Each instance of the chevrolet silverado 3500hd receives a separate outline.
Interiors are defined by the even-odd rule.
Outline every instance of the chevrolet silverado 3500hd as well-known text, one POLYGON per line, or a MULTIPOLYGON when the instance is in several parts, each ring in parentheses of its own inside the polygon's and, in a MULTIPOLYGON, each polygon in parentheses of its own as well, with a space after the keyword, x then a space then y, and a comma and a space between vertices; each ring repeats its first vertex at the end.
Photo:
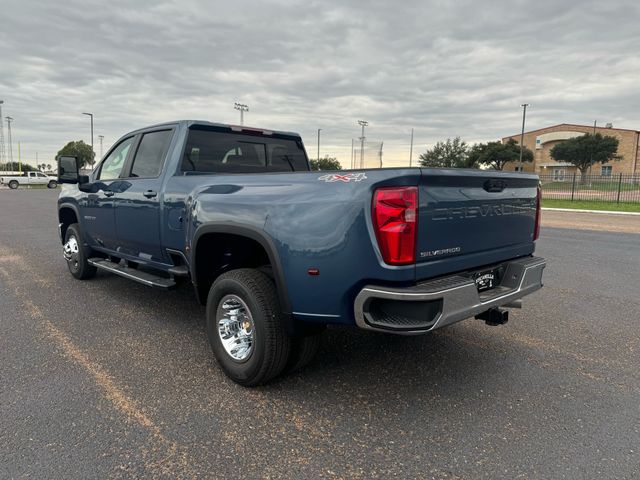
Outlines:
POLYGON ((519 306, 521 298, 541 288, 545 259, 533 256, 540 223, 540 194, 538 177, 532 174, 460 169, 399 168, 312 172, 299 134, 195 121, 181 121, 153 126, 128 133, 118 140, 89 176, 81 175, 75 157, 59 157, 59 182, 65 184, 58 201, 60 236, 70 272, 76 279, 89 279, 100 269, 155 287, 171 289, 181 277, 190 281, 206 309, 208 338, 220 366, 233 381, 249 386, 265 383, 284 371, 299 368, 309 361, 318 348, 319 334, 327 324, 346 324, 373 331, 401 334, 421 334, 474 316, 494 325, 507 321, 506 307, 519 306))

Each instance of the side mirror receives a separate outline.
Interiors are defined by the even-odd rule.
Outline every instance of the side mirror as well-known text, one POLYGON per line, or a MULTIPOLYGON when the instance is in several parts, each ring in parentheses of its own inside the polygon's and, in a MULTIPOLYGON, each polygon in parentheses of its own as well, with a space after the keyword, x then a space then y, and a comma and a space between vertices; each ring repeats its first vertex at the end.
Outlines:
POLYGON ((88 182, 88 176, 84 175, 80 175, 80 164, 79 159, 75 156, 60 156, 57 158, 58 162, 58 183, 63 184, 63 183, 70 184, 80 184, 88 182))

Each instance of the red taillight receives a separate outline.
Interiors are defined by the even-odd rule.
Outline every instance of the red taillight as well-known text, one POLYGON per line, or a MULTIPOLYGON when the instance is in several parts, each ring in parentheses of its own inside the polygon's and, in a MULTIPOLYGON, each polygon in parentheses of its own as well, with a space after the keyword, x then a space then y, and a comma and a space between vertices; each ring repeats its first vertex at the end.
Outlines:
POLYGON ((534 235, 533 240, 535 241, 539 238, 540 230, 541 205, 541 189, 539 185, 537 189, 536 206, 535 222, 534 231, 534 235))
POLYGON ((393 265, 403 265, 415 262, 415 252, 417 228, 418 194, 417 187, 387 187, 377 189, 374 194, 372 218, 379 247, 385 263, 393 265))

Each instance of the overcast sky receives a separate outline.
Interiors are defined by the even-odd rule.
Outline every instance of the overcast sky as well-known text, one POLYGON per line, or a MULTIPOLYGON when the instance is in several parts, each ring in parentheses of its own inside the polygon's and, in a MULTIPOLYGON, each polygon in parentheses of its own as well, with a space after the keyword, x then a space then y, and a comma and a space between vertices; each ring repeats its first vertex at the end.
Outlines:
POLYGON ((21 142, 23 160, 53 162, 56 151, 71 139, 90 141, 89 120, 82 112, 95 113, 95 149, 99 156, 98 135, 104 135, 104 150, 129 130, 168 120, 191 118, 239 124, 239 113, 232 108, 235 101, 249 104, 245 125, 301 132, 311 158, 316 156, 317 129, 321 127, 321 155, 338 156, 345 167, 350 163, 351 139, 360 135, 357 119, 368 120, 367 138, 384 142, 384 166, 408 164, 411 127, 415 129, 414 159, 434 142, 458 135, 469 142, 494 140, 520 131, 521 103, 528 102, 527 130, 558 123, 613 123, 615 127, 640 129, 640 5, 639 1, 525 1, 511 2, 449 1, 371 1, 367 2, 259 1, 62 1, 0 0, 0 99, 4 100, 3 116, 13 116, 13 153, 17 161, 17 141, 21 142))

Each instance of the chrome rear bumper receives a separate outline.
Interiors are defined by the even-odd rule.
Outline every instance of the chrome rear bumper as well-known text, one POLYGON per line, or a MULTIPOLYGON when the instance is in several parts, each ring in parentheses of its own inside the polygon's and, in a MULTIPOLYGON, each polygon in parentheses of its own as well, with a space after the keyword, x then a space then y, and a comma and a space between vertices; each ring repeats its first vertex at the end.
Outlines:
POLYGON ((421 283, 415 286, 399 289, 366 285, 356 297, 354 304, 355 323, 361 328, 371 330, 408 335, 424 333, 474 316, 491 308, 507 305, 541 288, 542 284, 542 274, 546 264, 545 259, 538 257, 527 257, 503 263, 505 268, 499 285, 490 290, 479 292, 473 279, 468 276, 453 275, 421 283))

